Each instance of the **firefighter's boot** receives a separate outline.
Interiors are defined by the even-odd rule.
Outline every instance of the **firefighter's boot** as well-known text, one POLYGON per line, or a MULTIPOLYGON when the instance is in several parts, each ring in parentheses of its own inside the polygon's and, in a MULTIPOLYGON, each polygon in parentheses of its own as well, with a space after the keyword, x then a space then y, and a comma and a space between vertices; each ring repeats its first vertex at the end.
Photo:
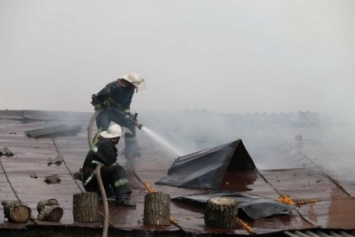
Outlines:
POLYGON ((136 206, 136 204, 134 202, 130 201, 127 194, 119 194, 116 196, 115 205, 117 206, 121 206, 135 208, 136 206))
MULTIPOLYGON (((129 195, 132 191, 128 182, 127 178, 123 178, 127 175, 121 173, 122 176, 120 177, 125 176, 115 181, 114 186, 114 190, 116 195, 115 204, 117 206, 134 207, 137 205, 129 200, 129 195)), ((123 168, 120 172, 124 172, 123 168)))

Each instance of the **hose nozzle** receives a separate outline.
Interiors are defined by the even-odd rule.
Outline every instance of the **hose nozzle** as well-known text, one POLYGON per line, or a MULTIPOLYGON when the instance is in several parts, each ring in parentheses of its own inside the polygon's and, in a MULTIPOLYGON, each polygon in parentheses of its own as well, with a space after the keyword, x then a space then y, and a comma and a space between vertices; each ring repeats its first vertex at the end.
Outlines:
POLYGON ((142 124, 137 123, 135 124, 137 128, 141 130, 143 126, 142 124))
POLYGON ((136 125, 137 128, 141 130, 143 126, 142 124, 138 123, 138 118, 137 120, 138 113, 135 113, 132 119, 133 120, 135 125, 136 125))

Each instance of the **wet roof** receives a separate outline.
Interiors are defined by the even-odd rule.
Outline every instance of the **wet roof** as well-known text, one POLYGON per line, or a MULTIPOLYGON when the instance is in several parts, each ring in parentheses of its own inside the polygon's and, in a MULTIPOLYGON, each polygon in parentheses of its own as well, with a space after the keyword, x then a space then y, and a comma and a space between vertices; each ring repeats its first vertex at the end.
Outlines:
MULTIPOLYGON (((244 219, 257 235, 284 233, 295 233, 295 231, 336 231, 345 230, 347 234, 355 235, 355 181, 343 179, 314 162, 316 159, 327 158, 337 155, 352 156, 354 153, 347 143, 333 142, 326 136, 315 136, 318 130, 308 124, 280 127, 271 131, 269 127, 261 126, 249 122, 234 126, 239 129, 235 136, 241 139, 259 169, 256 175, 251 176, 241 173, 227 173, 223 180, 221 189, 269 198, 275 200, 285 193, 294 200, 301 201, 318 200, 299 206, 289 215, 278 215, 256 220, 244 219)), ((74 222, 72 211, 73 195, 84 191, 81 182, 73 178, 73 174, 80 169, 89 148, 87 138, 87 126, 92 114, 84 113, 39 111, 0 111, 0 149, 5 150, 0 156, 0 200, 19 200, 31 206, 36 231, 47 230, 49 225, 57 230, 76 227, 88 228, 93 232, 101 231, 102 223, 79 224, 74 222), (55 198, 64 210, 64 214, 60 222, 55 224, 36 220, 38 201, 55 198), (46 183, 45 177, 56 174, 60 179, 60 183, 46 183), (46 136, 44 128, 56 128, 54 133, 46 136), (40 131, 42 136, 30 136, 28 131, 40 131), (64 128, 65 133, 58 133, 58 128, 64 128), (60 159, 59 163, 52 162, 60 159)), ((187 203, 171 201, 171 215, 178 221, 178 225, 162 226, 147 226, 142 223, 144 197, 148 192, 141 181, 149 183, 155 190, 169 194, 173 200, 182 196, 205 193, 206 190, 159 185, 154 183, 167 175, 167 171, 177 157, 141 131, 137 131, 143 157, 128 161, 123 156, 117 161, 126 168, 129 180, 133 186, 132 200, 138 204, 136 209, 116 207, 110 202, 110 215, 109 220, 111 233, 118 231, 136 233, 140 231, 166 233, 166 236, 177 236, 183 233, 216 235, 223 233, 230 235, 248 235, 247 231, 240 224, 234 229, 215 229, 204 226, 204 208, 187 203)), ((29 229, 33 224, 20 224, 10 223, 0 214, 0 231, 17 231, 29 229)), ((147 114, 146 122, 152 129, 157 120, 152 114, 147 114)), ((173 130, 176 122, 169 118, 173 130)), ((244 117, 238 117, 240 121, 250 121, 244 117)), ((193 139, 193 133, 190 133, 186 139, 193 139)), ((203 140, 205 147, 210 144, 203 140)), ((117 147, 122 150, 122 143, 117 147)), ((1 213, 4 207, 0 206, 1 213)), ((86 233, 81 236, 90 236, 86 233)))

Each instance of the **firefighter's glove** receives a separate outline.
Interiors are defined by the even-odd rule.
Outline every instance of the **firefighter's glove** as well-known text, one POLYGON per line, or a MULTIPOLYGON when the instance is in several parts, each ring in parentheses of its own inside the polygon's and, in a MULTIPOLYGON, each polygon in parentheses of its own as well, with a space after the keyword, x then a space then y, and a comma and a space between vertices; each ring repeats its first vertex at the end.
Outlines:
POLYGON ((101 104, 100 103, 98 96, 95 94, 93 94, 91 98, 92 99, 91 104, 94 106, 99 105, 97 104, 101 104))
POLYGON ((97 95, 95 94, 92 95, 92 99, 91 103, 94 107, 95 111, 99 110, 99 109, 103 108, 103 107, 97 95))
POLYGON ((124 117, 127 122, 132 122, 130 123, 134 122, 134 117, 129 111, 127 114, 126 112, 124 117))

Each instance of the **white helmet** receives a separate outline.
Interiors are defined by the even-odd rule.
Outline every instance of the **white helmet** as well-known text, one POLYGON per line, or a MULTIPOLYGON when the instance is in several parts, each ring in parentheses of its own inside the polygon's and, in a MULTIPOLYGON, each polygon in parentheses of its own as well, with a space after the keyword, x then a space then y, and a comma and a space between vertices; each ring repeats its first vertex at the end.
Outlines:
POLYGON ((100 136, 104 138, 110 139, 113 138, 117 138, 123 136, 125 132, 123 130, 120 125, 114 124, 107 129, 107 131, 100 132, 100 136))
POLYGON ((145 87, 145 82, 143 78, 139 75, 137 73, 131 72, 133 73, 126 74, 121 76, 121 80, 122 79, 131 83, 135 86, 137 90, 146 88, 145 87))

